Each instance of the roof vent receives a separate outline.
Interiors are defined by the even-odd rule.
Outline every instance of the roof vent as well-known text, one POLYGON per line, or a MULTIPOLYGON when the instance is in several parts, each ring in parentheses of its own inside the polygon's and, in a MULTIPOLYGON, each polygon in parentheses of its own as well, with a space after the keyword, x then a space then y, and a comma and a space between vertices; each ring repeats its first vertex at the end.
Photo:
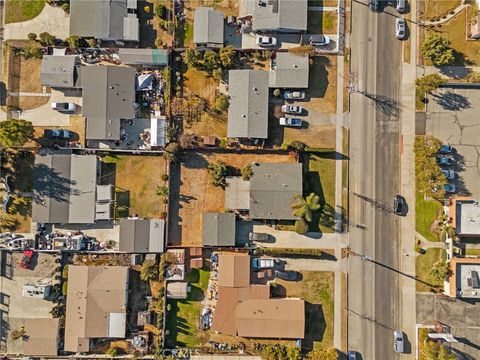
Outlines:
POLYGON ((257 92, 258 90, 258 88, 257 87, 253 87, 253 90, 257 92))
POLYGON ((110 89, 114 89, 114 87, 113 86, 109 86, 110 89))
POLYGON ((295 63, 293 66, 294 68, 298 68, 298 67, 295 63))
POLYGON ((242 116, 241 114, 242 118, 246 118, 246 114, 242 114, 242 116))

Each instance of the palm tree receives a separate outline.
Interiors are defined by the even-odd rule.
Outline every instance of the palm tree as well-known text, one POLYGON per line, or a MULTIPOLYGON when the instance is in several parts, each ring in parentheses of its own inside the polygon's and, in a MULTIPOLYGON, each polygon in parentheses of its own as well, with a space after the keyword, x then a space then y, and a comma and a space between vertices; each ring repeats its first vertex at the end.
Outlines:
POLYGON ((319 203, 320 197, 314 193, 310 193, 305 199, 299 194, 294 197, 299 201, 291 205, 291 208, 294 209, 293 215, 305 220, 307 222, 312 222, 312 212, 318 210, 322 207, 319 203))

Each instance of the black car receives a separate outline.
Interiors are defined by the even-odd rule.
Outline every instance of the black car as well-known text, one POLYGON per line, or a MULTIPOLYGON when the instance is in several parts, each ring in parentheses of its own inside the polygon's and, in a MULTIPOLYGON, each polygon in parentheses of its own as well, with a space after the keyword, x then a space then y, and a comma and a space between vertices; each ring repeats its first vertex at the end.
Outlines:
POLYGON ((394 213, 398 215, 404 215, 406 208, 406 203, 404 198, 400 195, 396 195, 394 198, 394 205, 393 210, 394 208, 394 213))
POLYGON ((298 277, 298 273, 295 271, 276 271, 275 273, 275 277, 283 280, 290 281, 297 281, 298 277))
POLYGON ((369 0, 368 2, 368 6, 371 11, 376 12, 380 12, 381 10, 381 1, 379 0, 369 0))
POLYGON ((348 351, 347 356, 348 354, 348 360, 359 360, 360 358, 357 351, 348 351))

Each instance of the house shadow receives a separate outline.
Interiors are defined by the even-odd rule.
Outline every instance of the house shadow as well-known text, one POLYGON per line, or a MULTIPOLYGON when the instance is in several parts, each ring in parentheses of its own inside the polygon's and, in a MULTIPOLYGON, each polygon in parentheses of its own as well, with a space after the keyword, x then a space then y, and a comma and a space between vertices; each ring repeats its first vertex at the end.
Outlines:
POLYGON ((330 59, 324 56, 318 56, 312 58, 312 63, 310 67, 309 74, 309 81, 310 85, 306 95, 310 98, 321 98, 325 97, 329 84, 328 76, 329 74, 328 67, 332 65, 330 59))
POLYGON ((313 350, 313 346, 314 342, 319 342, 323 340, 325 334, 326 328, 326 323, 322 305, 320 304, 313 304, 305 301, 305 322, 306 326, 305 331, 305 337, 302 343, 302 351, 309 351, 313 350))
POLYGON ((140 312, 147 311, 149 307, 148 298, 152 295, 150 287, 149 282, 142 281, 140 278, 140 272, 136 271, 129 271, 129 296, 128 303, 127 307, 128 309, 127 313, 131 315, 127 317, 128 324, 127 325, 127 329, 137 329, 138 313, 140 312))
POLYGON ((137 7, 137 15, 139 20, 140 28, 140 47, 156 47, 155 43, 157 36, 157 30, 155 30, 152 24, 152 21, 155 15, 155 3, 150 1, 140 0, 137 7), (149 11, 147 12, 146 10, 148 5, 149 11))
POLYGON ((169 196, 170 200, 168 204, 168 234, 168 245, 180 245, 182 237, 182 227, 181 222, 182 220, 179 213, 182 201, 187 202, 191 201, 194 197, 180 194, 181 188, 181 165, 178 161, 174 163, 171 163, 170 170, 170 179, 169 196))

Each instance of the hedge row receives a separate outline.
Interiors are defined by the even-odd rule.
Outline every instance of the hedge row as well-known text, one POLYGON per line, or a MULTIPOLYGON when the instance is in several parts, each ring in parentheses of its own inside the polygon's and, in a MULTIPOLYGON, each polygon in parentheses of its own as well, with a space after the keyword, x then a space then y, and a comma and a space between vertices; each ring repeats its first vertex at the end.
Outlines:
POLYGON ((289 255, 302 256, 312 256, 319 257, 329 255, 333 255, 331 250, 319 249, 290 248, 281 248, 265 247, 255 249, 255 253, 258 255, 279 256, 289 255))

